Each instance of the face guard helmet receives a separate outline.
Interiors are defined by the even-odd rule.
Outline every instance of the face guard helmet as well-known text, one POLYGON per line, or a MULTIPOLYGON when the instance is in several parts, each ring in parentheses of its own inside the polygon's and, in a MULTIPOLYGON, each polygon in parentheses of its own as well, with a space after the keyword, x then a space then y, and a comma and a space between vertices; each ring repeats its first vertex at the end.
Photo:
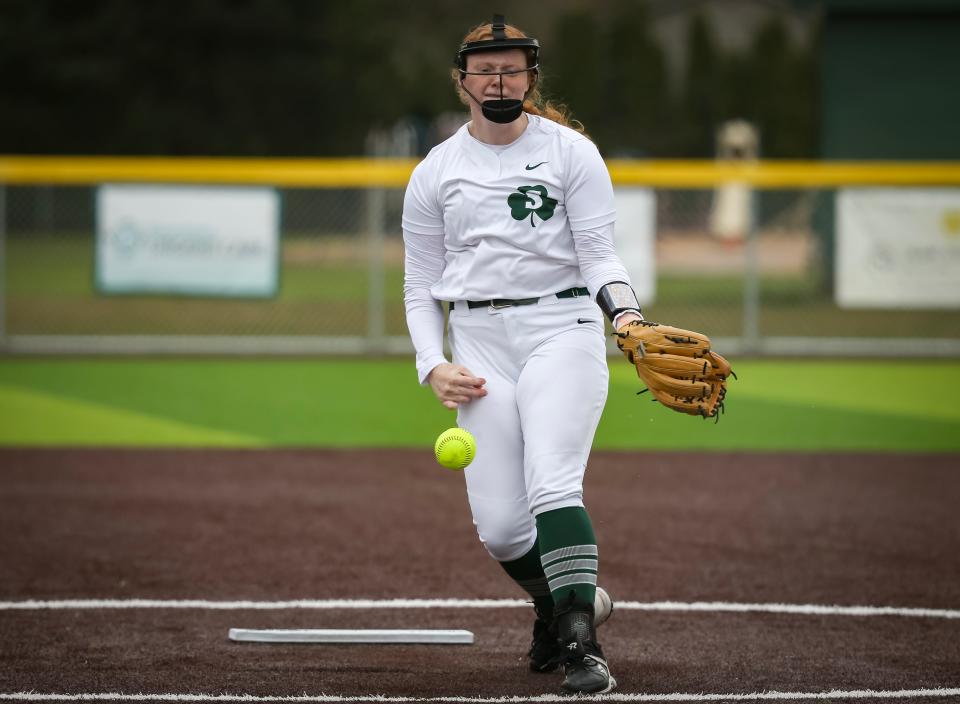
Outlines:
POLYGON ((480 106, 484 117, 492 122, 500 124, 508 124, 519 118, 522 113, 523 102, 534 89, 538 73, 539 63, 539 42, 532 37, 510 38, 506 36, 504 16, 496 13, 491 23, 492 39, 488 39, 466 42, 461 45, 455 60, 460 76, 460 85, 464 92, 480 106), (488 72, 467 72, 467 56, 476 53, 511 49, 522 49, 527 57, 527 68, 495 74, 488 72), (467 75, 498 75, 500 86, 500 98, 480 101, 464 87, 464 80, 467 75), (503 76, 527 72, 534 72, 529 88, 521 99, 504 98, 503 76))

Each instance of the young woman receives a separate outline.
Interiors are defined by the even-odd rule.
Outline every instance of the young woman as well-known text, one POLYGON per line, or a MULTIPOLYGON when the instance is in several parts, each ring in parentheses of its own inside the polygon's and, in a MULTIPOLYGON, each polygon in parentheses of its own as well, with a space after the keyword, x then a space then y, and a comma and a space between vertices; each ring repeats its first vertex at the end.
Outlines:
POLYGON ((537 615, 529 665, 540 673, 564 667, 563 689, 580 693, 608 692, 616 685, 597 639, 594 622, 599 550, 583 500, 583 479, 593 436, 606 399, 608 381, 603 314, 618 326, 642 318, 627 273, 613 250, 614 200, 610 177, 595 145, 569 121, 565 111, 543 101, 537 88, 539 43, 497 17, 465 36, 453 74, 459 95, 470 110, 470 122, 436 148, 415 169, 405 195, 402 225, 405 245, 405 306, 420 382, 429 384, 443 406, 458 410, 458 423, 477 438, 477 454, 465 473, 468 497, 478 534, 487 551, 533 599, 537 615), (449 302, 449 333, 453 362, 443 357, 444 301, 449 302))

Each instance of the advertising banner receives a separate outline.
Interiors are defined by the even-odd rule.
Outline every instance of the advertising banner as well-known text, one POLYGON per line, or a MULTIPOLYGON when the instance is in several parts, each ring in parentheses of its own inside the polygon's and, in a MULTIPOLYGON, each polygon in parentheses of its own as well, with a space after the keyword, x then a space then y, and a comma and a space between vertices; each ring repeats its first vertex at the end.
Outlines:
POLYGON ((172 294, 223 297, 271 297, 277 294, 278 278, 279 199, 275 190, 267 188, 235 188, 150 185, 104 185, 98 189, 96 203, 96 281, 99 292, 113 294, 172 294))
POLYGON ((838 193, 836 215, 836 299, 839 306, 850 308, 960 308, 960 189, 876 188, 872 189, 844 189, 838 193))

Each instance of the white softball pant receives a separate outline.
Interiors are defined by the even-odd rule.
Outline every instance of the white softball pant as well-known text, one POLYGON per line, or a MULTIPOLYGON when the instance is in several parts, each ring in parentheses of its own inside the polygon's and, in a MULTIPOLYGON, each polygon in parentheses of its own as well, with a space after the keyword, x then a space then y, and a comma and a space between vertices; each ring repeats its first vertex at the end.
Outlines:
POLYGON ((602 311, 587 297, 560 299, 547 295, 538 304, 494 309, 487 306, 469 309, 465 302, 457 302, 450 314, 448 326, 454 361, 486 380, 487 396, 459 406, 458 423, 474 435, 478 444, 475 459, 465 471, 468 498, 479 537, 491 556, 500 561, 515 560, 530 551, 536 539, 535 515, 551 510, 582 505, 582 485, 588 454, 607 397, 608 375, 602 311))

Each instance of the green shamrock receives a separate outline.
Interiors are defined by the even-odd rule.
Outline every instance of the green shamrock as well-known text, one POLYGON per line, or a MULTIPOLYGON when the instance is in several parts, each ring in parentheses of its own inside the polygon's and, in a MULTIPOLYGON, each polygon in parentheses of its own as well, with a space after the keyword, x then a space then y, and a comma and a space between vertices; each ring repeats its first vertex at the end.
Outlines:
POLYGON ((557 200, 548 196, 546 188, 540 184, 536 186, 524 186, 518 187, 517 192, 511 193, 507 200, 511 210, 512 217, 517 220, 523 220, 529 215, 532 227, 536 225, 534 218, 534 214, 538 216, 544 221, 552 217, 557 204, 557 200))

